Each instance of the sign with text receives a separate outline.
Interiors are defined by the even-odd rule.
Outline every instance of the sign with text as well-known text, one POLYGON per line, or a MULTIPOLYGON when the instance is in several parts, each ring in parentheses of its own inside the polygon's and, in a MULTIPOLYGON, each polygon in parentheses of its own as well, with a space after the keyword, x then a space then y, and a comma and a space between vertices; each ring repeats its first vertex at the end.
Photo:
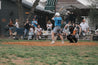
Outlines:
POLYGON ((55 6, 57 2, 57 0, 47 0, 47 4, 46 5, 45 10, 55 10, 55 6))

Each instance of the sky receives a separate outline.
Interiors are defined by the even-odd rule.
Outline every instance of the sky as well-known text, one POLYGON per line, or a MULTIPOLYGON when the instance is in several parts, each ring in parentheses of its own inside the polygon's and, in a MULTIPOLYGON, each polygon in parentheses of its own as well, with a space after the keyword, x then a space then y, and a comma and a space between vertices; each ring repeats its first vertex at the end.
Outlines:
POLYGON ((91 5, 91 2, 88 0, 78 0, 78 1, 87 6, 87 5, 91 5))

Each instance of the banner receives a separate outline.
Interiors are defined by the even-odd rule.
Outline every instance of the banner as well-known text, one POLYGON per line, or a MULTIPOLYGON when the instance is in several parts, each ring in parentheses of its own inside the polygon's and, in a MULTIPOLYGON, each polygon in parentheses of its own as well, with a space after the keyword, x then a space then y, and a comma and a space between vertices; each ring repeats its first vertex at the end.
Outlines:
POLYGON ((55 10, 55 6, 57 2, 57 0, 47 0, 47 4, 46 5, 45 10, 55 10))

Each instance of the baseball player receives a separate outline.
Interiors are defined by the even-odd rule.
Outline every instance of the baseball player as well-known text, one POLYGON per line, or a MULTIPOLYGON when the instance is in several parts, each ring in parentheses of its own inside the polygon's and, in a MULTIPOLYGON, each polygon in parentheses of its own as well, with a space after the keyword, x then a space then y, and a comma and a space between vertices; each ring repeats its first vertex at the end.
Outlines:
POLYGON ((54 17, 51 19, 55 21, 55 26, 52 32, 52 40, 51 44, 54 44, 55 42, 54 34, 55 36, 55 34, 59 35, 62 41, 62 43, 64 43, 63 36, 61 34, 61 27, 62 17, 60 17, 60 13, 56 12, 54 17))

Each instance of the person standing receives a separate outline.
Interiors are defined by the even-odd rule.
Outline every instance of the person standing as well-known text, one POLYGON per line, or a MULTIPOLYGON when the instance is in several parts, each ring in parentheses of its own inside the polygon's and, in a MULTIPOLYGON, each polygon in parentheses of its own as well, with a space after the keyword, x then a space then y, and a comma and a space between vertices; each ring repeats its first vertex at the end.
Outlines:
POLYGON ((38 23, 35 19, 34 17, 33 20, 31 24, 36 28, 37 28, 38 23))
POLYGON ((34 37, 36 40, 37 30, 38 23, 35 19, 34 17, 33 20, 31 23, 32 27, 33 25, 35 30, 34 33, 34 37))
POLYGON ((59 37, 60 35, 60 37, 62 41, 62 43, 64 43, 63 36, 61 34, 61 29, 62 17, 60 17, 60 13, 56 12, 54 17, 51 19, 55 21, 55 26, 52 33, 52 40, 51 44, 54 44, 55 42, 54 34, 55 35, 56 33, 59 37))
POLYGON ((30 28, 29 20, 27 19, 26 23, 24 25, 25 30, 24 31, 24 39, 26 36, 26 34, 27 36, 30 28))

